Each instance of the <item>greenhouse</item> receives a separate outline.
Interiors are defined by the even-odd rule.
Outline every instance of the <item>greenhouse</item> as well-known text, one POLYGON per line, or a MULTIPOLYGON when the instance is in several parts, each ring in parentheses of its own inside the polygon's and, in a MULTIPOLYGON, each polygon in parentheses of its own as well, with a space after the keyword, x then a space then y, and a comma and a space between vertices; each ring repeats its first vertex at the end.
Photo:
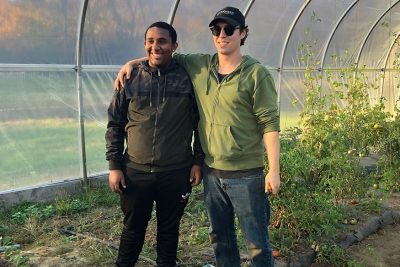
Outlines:
MULTIPOLYGON (((0 202, 3 207, 10 207, 26 201, 41 202, 54 200, 61 194, 74 194, 95 184, 103 184, 107 188, 108 164, 105 158, 105 134, 107 122, 107 109, 114 92, 114 81, 121 67, 129 60, 145 56, 143 45, 145 31, 154 21, 164 21, 173 25, 178 34, 178 54, 198 53, 211 54, 216 53, 208 25, 217 11, 226 6, 238 7, 245 16, 249 31, 249 35, 241 51, 257 60, 269 70, 273 77, 278 95, 281 133, 281 168, 282 190, 298 183, 314 183, 316 190, 327 193, 329 199, 339 203, 346 199, 356 199, 369 190, 368 186, 379 187, 386 195, 400 190, 400 118, 398 114, 400 94, 400 1, 394 0, 181 0, 0 0, 0 182, 0 202), (367 170, 356 167, 372 159, 377 161, 377 166, 367 170), (338 175, 347 179, 331 179, 338 175)), ((278 201, 272 205, 284 205, 278 201)))
POLYGON ((236 6, 246 14, 250 32, 247 44, 243 48, 243 53, 252 56, 267 66, 274 77, 280 98, 281 120, 282 127, 289 125, 302 107, 305 92, 303 79, 307 64, 299 58, 303 55, 300 46, 307 44, 312 45, 314 67, 323 77, 328 69, 334 72, 356 63, 374 81, 379 88, 371 92, 370 98, 372 103, 384 96, 387 109, 393 111, 399 95, 398 84, 397 59, 399 18, 396 13, 400 7, 397 1, 278 1, 58 1, 1 1, 2 22, 0 60, 1 90, 1 125, 2 147, 1 174, 2 180, 1 191, 13 190, 46 183, 54 183, 77 178, 82 179, 106 173, 104 134, 106 122, 106 110, 112 95, 113 82, 119 69, 127 60, 144 56, 142 44, 145 27, 158 20, 171 21, 178 33, 179 53, 215 53, 207 23, 217 9, 226 5, 236 6), (298 101, 298 106, 291 105, 294 100, 298 101))

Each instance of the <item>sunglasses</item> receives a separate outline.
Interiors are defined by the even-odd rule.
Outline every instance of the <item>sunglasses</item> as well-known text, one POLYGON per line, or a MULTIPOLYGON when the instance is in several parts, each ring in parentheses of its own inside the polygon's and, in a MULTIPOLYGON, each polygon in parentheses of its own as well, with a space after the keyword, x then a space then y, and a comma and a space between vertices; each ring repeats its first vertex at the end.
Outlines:
POLYGON ((215 26, 210 27, 210 29, 213 35, 218 37, 223 29, 226 35, 231 37, 236 29, 240 29, 240 27, 235 27, 230 25, 226 25, 226 26, 222 28, 219 26, 215 25, 215 26))

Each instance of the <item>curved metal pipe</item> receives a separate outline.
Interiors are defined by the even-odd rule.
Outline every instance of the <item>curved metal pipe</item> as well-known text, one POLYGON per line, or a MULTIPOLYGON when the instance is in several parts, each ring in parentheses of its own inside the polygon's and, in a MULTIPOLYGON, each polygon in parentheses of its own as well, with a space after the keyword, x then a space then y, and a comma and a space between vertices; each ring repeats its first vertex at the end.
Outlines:
MULTIPOLYGON (((400 2, 400 0, 398 0, 391 4, 390 6, 375 22, 368 32, 364 39, 363 40, 362 44, 356 58, 356 64, 358 69, 359 63, 359 59, 360 61, 361 54, 366 44, 366 43, 370 36, 373 31, 384 16, 396 5, 400 2)), ((381 89, 379 94, 380 96, 381 97, 383 93, 383 81, 382 79, 381 85, 381 89)), ((383 72, 383 77, 384 77, 386 72, 384 68, 380 70, 384 71, 383 72)))
POLYGON ((387 53, 384 65, 384 69, 385 73, 382 78, 381 81, 381 87, 380 96, 384 95, 383 94, 385 79, 385 75, 388 69, 392 69, 391 68, 387 68, 388 63, 389 59, 390 56, 395 45, 400 37, 400 33, 398 33, 396 37, 390 46, 387 53))
POLYGON ((80 139, 81 159, 81 169, 83 181, 83 187, 87 187, 88 185, 87 173, 85 141, 84 124, 83 104, 82 91, 81 71, 82 69, 82 47, 84 26, 88 4, 88 0, 84 0, 81 7, 81 13, 80 18, 78 24, 77 41, 76 50, 76 63, 75 67, 76 75, 76 85, 78 97, 78 104, 79 126, 80 139))
POLYGON ((378 24, 381 19, 397 4, 400 2, 400 0, 398 0, 390 6, 375 22, 368 32, 362 43, 362 44, 356 58, 356 63, 358 68, 358 66, 359 60, 362 52, 367 41, 372 32, 378 24))
POLYGON ((303 13, 305 9, 311 1, 312 0, 307 0, 307 1, 303 3, 303 4, 292 23, 290 27, 287 35, 284 42, 284 46, 281 52, 279 69, 278 70, 278 86, 277 90, 278 98, 278 108, 280 105, 280 96, 282 79, 283 63, 285 55, 289 40, 298 21, 300 17, 303 13))
POLYGON ((323 54, 322 53, 321 64, 321 68, 323 71, 326 56, 329 45, 331 41, 339 26, 343 20, 350 11, 359 1, 360 0, 355 0, 345 11, 341 16, 340 18, 336 23, 331 32, 326 42, 323 54))
POLYGON ((321 72, 320 86, 322 87, 323 79, 324 65, 327 52, 330 43, 333 37, 333 36, 341 23, 346 16, 359 0, 355 0, 345 11, 340 18, 336 23, 329 36, 327 42, 326 40, 324 51, 322 55, 321 64, 320 66, 321 72))
POLYGON ((256 0, 250 0, 247 5, 245 9, 243 14, 245 18, 246 18, 252 6, 255 1, 256 0))
POLYGON ((385 61, 384 68, 386 69, 390 69, 392 68, 388 68, 386 67, 388 63, 389 57, 394 46, 397 42, 397 41, 400 37, 400 33, 399 32, 396 36, 396 37, 390 46, 390 49, 389 47, 388 52, 385 58, 386 58, 385 61))
POLYGON ((175 17, 178 6, 180 2, 180 0, 175 0, 175 2, 171 9, 168 17, 167 22, 172 25, 175 17))

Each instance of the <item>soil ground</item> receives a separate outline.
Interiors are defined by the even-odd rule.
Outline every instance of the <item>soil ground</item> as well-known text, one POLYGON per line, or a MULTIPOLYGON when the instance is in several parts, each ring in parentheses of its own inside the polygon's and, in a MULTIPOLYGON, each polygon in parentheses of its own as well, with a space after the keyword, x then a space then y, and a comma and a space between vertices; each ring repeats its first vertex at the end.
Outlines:
MULTIPOLYGON (((350 247, 349 251, 351 258, 361 263, 361 266, 370 267, 395 267, 400 266, 400 224, 396 224, 394 225, 389 225, 366 238, 361 242, 350 247)), ((395 210, 400 211, 400 193, 395 193, 386 202, 389 208, 395 210)))
MULTIPOLYGON (((352 264, 356 267, 400 267, 400 224, 394 224, 392 225, 388 225, 369 236, 360 242, 350 246, 347 250, 352 264)), ((400 193, 395 193, 384 202, 388 210, 400 211, 400 193)), ((325 264, 313 263, 311 267, 329 267, 325 264)), ((360 218, 360 224, 366 221, 368 217, 360 218)), ((350 226, 350 230, 355 230, 360 225, 352 227, 350 226)))
MULTIPOLYGON (((359 243, 351 246, 348 250, 351 260, 352 266, 363 267, 396 267, 400 266, 400 224, 386 226, 377 232, 369 236, 359 243)), ((78 238, 69 244, 65 244, 62 246, 49 246, 44 242, 40 245, 33 247, 23 248, 20 256, 29 255, 29 266, 45 267, 100 266, 113 266, 113 264, 109 264, 110 259, 105 260, 109 263, 96 265, 88 264, 87 259, 91 255, 82 254, 81 248, 89 246, 94 247, 94 249, 104 249, 105 245, 90 239, 78 238)), ((202 264, 184 265, 192 267, 200 267, 204 265, 208 262, 212 264, 212 251, 209 247, 201 251, 193 252, 193 256, 198 259, 202 264)), ((395 193, 390 198, 385 201, 386 210, 395 210, 400 211, 400 193, 395 193)), ((348 233, 355 230, 368 220, 367 214, 356 214, 360 222, 356 225, 349 225, 343 230, 348 233)), ((9 267, 14 266, 7 262, 4 257, 4 253, 0 253, 0 267, 9 267)), ((148 267, 153 266, 148 259, 143 259, 136 267, 148 267)), ((286 266, 284 259, 277 259, 276 267, 286 266)), ((312 263, 312 267, 325 267, 329 265, 318 263, 312 263)), ((112 258, 115 257, 115 252, 111 252, 108 257, 112 258)), ((99 232, 95 235, 101 237, 99 232)), ((102 214, 107 211, 102 210, 102 214)))
POLYGON ((390 225, 380 230, 377 233, 370 236, 360 243, 350 247, 349 252, 353 259, 358 261, 362 266, 369 267, 374 267, 378 266, 385 267, 393 267, 400 266, 400 225, 390 225))

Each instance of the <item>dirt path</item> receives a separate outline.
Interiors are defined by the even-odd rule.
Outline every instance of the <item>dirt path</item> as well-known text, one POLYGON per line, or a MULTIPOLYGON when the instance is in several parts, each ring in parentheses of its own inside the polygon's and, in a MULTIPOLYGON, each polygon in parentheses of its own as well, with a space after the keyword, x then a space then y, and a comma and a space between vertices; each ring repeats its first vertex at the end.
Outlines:
MULTIPOLYGON (((350 247, 348 250, 352 259, 362 264, 362 266, 369 267, 396 267, 400 266, 400 224, 395 224, 393 225, 389 225, 369 236, 361 242, 350 247)), ((389 209, 400 210, 400 193, 395 193, 385 202, 389 209)))
POLYGON ((395 267, 400 266, 400 225, 398 224, 396 225, 390 225, 380 230, 376 233, 368 237, 364 240, 358 244, 354 245, 349 248, 349 251, 351 258, 359 263, 363 266, 368 267, 395 267))

